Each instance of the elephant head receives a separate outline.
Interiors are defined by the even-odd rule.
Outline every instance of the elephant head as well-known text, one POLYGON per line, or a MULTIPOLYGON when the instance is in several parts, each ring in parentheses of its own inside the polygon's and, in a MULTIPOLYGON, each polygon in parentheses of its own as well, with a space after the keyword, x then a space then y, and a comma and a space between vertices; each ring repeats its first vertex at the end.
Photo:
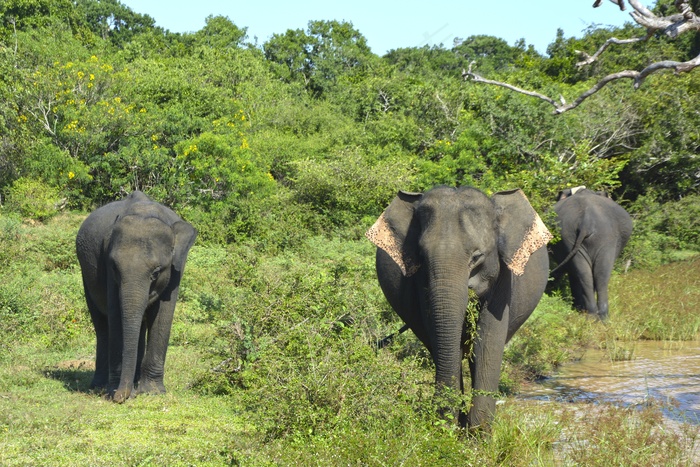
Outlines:
MULTIPOLYGON (((497 392, 503 349, 507 341, 534 309, 546 285, 548 269, 546 251, 543 247, 552 236, 520 190, 497 193, 491 199, 475 188, 437 187, 425 193, 400 192, 366 235, 377 247, 377 274, 383 292, 394 309, 430 351, 436 368, 436 384, 438 389, 446 387, 462 389, 462 358, 465 347, 466 332, 464 321, 470 289, 474 290, 479 298, 481 309, 478 321, 478 334, 470 364, 473 389, 480 392, 497 392), (538 259, 533 266, 530 258, 536 255, 538 259)), ((495 399, 491 396, 474 396, 467 420, 470 426, 478 426, 489 422, 495 408, 495 399)))

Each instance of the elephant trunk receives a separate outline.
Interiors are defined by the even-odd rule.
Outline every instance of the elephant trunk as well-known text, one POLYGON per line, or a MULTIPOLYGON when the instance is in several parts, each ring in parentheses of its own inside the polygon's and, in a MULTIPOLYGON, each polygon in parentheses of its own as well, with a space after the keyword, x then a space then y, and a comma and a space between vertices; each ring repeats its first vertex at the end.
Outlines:
POLYGON ((436 382, 438 393, 446 393, 445 388, 458 389, 457 395, 461 394, 462 384, 462 366, 463 344, 462 339, 465 314, 469 299, 468 286, 468 274, 460 280, 456 279, 453 271, 461 269, 450 266, 444 267, 444 261, 440 267, 431 268, 430 275, 428 305, 430 312, 428 320, 433 329, 431 333, 432 337, 433 357, 436 368, 436 382))
POLYGON ((129 398, 134 386, 138 356, 140 334, 146 308, 148 304, 148 295, 149 289, 138 281, 134 284, 126 284, 120 288, 119 297, 121 312, 122 347, 121 352, 121 371, 119 385, 113 397, 114 402, 122 402, 129 398))

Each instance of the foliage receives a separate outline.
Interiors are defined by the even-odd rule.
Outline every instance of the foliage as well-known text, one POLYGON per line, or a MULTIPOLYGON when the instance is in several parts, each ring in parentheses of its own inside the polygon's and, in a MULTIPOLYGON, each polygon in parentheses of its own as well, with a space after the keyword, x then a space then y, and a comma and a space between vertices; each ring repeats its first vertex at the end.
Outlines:
POLYGON ((413 172, 410 160, 392 157, 372 164, 364 161, 359 154, 347 152, 329 161, 300 160, 294 164, 296 173, 291 180, 291 185, 297 193, 299 201, 320 212, 335 224, 346 226, 355 222, 358 216, 370 216, 382 211, 399 190, 410 185, 413 172), (356 216, 347 216, 351 211, 356 216))
POLYGON ((289 30, 284 34, 274 34, 270 40, 264 44, 265 57, 269 60, 276 74, 289 82, 301 82, 313 96, 324 96, 333 91, 341 79, 354 80, 363 75, 372 56, 365 38, 347 21, 309 21, 307 30, 289 30))
MULTIPOLYGON (((343 465, 356 463, 433 465, 448 461, 470 465, 543 465, 575 463, 596 464, 601 459, 625 465, 639 461, 676 465, 692 452, 697 441, 690 426, 659 432, 661 408, 651 406, 640 412, 612 407, 584 404, 528 402, 507 397, 499 406, 490 436, 472 437, 436 416, 433 394, 434 369, 424 348, 410 332, 400 336, 390 347, 377 351, 372 344, 399 327, 399 320, 387 305, 373 275, 373 247, 368 241, 312 236, 279 254, 261 254, 251 245, 195 245, 190 252, 172 332, 166 374, 167 395, 140 396, 121 405, 109 403, 87 390, 93 371, 94 337, 83 296, 72 241, 84 215, 69 214, 54 217, 45 224, 23 224, 16 216, 0 216, 0 265, 4 274, 0 289, 0 392, 9 396, 0 399, 0 458, 5 465, 88 463, 249 464, 289 463, 343 465), (651 437, 673 448, 662 451, 643 448, 651 437), (605 444, 610 450, 579 449, 592 439, 605 444)), ((690 294, 681 306, 660 309, 670 301, 658 292, 657 282, 668 276, 689 278, 668 293, 677 297, 697 289, 697 261, 646 274, 617 275, 611 286, 611 323, 605 327, 571 311, 559 297, 546 297, 507 348, 501 387, 516 392, 522 378, 548 374, 563 360, 580 355, 581 347, 616 340, 628 323, 650 321, 639 313, 646 306, 669 325, 659 328, 658 338, 677 338, 696 307, 690 294)))
POLYGON ((628 207, 629 211, 633 216, 635 224, 632 236, 622 255, 622 263, 632 262, 638 268, 647 268, 681 259, 698 251, 699 247, 698 232, 698 195, 692 195, 674 202, 661 203, 658 199, 662 197, 650 189, 648 194, 640 197, 628 207))
POLYGON ((58 190, 39 181, 23 178, 14 181, 8 192, 7 207, 10 210, 16 212, 24 217, 42 221, 54 216, 58 211, 60 203, 60 199, 58 190))
MULTIPOLYGON (((343 21, 310 21, 306 29, 276 34, 259 48, 247 42, 246 29, 221 16, 209 16, 202 30, 175 36, 156 27, 153 18, 135 12, 116 1, 80 0, 72 10, 37 0, 4 4, 10 22, 4 22, 0 86, 0 125, 2 131, 0 190, 5 191, 20 177, 37 180, 59 191, 68 208, 87 208, 108 202, 138 188, 186 213, 201 227, 201 240, 248 242, 260 233, 262 244, 275 248, 296 243, 281 240, 294 229, 254 225, 256 216, 287 212, 303 218, 303 229, 326 225, 326 231, 377 216, 398 189, 426 190, 437 184, 473 185, 487 192, 520 187, 543 216, 561 188, 581 184, 622 194, 632 202, 653 187, 663 203, 697 193, 694 113, 684 96, 692 93, 697 80, 692 73, 672 82, 657 77, 636 93, 612 85, 578 112, 554 118, 547 107, 505 90, 462 82, 459 72, 470 63, 523 86, 574 96, 611 66, 623 65, 636 59, 616 52, 607 56, 616 63, 576 72, 572 66, 576 50, 595 48, 607 32, 592 28, 580 40, 557 35, 545 58, 521 42, 511 46, 493 36, 471 36, 456 42, 452 48, 432 47, 396 49, 381 58, 372 53, 360 31, 343 21), (284 200, 285 206, 272 208, 274 199, 284 200), (659 91, 669 98, 656 100, 659 91)), ((681 53, 683 44, 658 40, 645 51, 647 58, 681 53)), ((651 233, 666 235, 656 223, 651 233)), ((642 257, 648 249, 629 250, 642 257)))

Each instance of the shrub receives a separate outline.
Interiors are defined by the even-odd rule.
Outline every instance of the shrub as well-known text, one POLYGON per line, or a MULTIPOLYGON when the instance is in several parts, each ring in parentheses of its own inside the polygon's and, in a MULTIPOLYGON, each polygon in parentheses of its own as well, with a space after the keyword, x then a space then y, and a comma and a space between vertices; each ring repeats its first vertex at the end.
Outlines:
POLYGON ((334 225, 343 226, 351 225, 364 216, 377 216, 394 197, 399 189, 409 189, 413 176, 412 161, 408 158, 394 157, 374 163, 367 161, 357 150, 340 154, 329 160, 312 160, 308 159, 295 162, 296 173, 293 177, 292 187, 297 194, 298 200, 328 218, 334 225))
POLYGON ((52 187, 41 181, 27 178, 21 178, 14 181, 9 190, 9 194, 7 202, 7 208, 18 213, 23 217, 42 221, 55 215, 58 211, 62 200, 59 192, 56 188, 52 187))
POLYGON ((621 260, 618 264, 625 264, 629 261, 637 268, 650 268, 676 260, 681 259, 700 251, 700 195, 690 195, 678 201, 673 201, 662 204, 657 200, 657 196, 653 191, 644 196, 640 196, 628 209, 635 221, 632 237, 624 251, 621 260))

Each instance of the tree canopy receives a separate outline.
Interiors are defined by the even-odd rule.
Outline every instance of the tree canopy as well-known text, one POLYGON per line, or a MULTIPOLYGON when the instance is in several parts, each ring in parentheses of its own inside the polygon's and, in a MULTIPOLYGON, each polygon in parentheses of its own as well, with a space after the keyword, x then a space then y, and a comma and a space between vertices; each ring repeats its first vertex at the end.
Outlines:
MULTIPOLYGON (((306 29, 280 31, 262 45, 248 42, 246 27, 222 16, 209 16, 202 30, 181 35, 158 28, 151 17, 133 11, 116 0, 7 0, 0 5, 0 187, 4 200, 29 181, 54 190, 68 208, 87 209, 139 188, 187 213, 203 230, 202 240, 227 241, 255 234, 280 247, 289 241, 272 227, 281 215, 297 216, 300 227, 325 230, 356 225, 380 212, 397 189, 422 190, 438 184, 471 184, 489 192, 521 186, 538 209, 546 212, 560 188, 583 184, 610 192, 629 203, 648 195, 662 203, 697 194, 700 181, 698 113, 692 97, 700 85, 698 73, 651 73, 639 89, 612 82, 592 95, 576 111, 554 116, 548 103, 510 90, 463 79, 461 70, 477 70, 490 79, 549 96, 578 96, 616 70, 642 68, 663 59, 686 62, 698 54, 698 37, 676 40, 658 32, 626 48, 610 47, 587 67, 579 67, 580 51, 598 51, 611 36, 638 37, 646 30, 632 23, 618 29, 591 29, 579 39, 557 34, 544 56, 522 41, 512 45, 495 36, 465 36, 450 48, 429 46, 395 49, 381 57, 371 52, 362 33, 349 22, 310 20, 306 29)), ((653 11, 661 18, 671 5, 670 0, 659 0, 653 11)))

